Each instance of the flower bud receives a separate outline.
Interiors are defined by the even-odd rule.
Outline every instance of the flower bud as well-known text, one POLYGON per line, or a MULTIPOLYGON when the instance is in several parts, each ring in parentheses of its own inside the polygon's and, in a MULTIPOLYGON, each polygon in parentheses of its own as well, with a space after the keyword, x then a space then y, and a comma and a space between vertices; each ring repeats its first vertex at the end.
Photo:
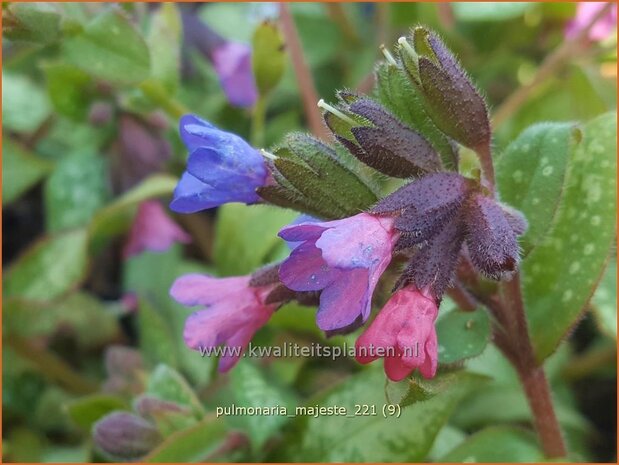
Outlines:
POLYGON ((424 96, 426 110, 438 128, 461 144, 474 150, 489 145, 491 134, 487 108, 484 101, 456 60, 437 35, 419 26, 413 31, 412 46, 404 37, 399 40, 401 46, 400 53, 402 64, 412 81, 424 96))
POLYGON ((365 164, 387 175, 400 178, 419 176, 425 173, 437 171, 441 168, 440 158, 432 146, 422 135, 406 126, 374 100, 345 92, 340 92, 339 96, 342 102, 340 110, 324 103, 320 105, 327 110, 325 121, 338 140, 357 158, 365 164))
POLYGON ((148 453, 160 443, 162 439, 154 425, 138 416, 127 412, 114 412, 105 416, 94 425, 93 434, 94 442, 105 455, 114 460, 122 460, 126 461, 139 459, 148 453))

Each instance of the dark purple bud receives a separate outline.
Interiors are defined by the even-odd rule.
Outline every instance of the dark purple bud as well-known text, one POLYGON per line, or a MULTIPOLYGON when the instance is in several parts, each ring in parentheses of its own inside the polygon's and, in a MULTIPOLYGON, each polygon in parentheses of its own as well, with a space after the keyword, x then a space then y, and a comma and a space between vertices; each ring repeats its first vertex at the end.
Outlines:
POLYGON ((415 212, 444 212, 456 207, 462 203, 468 193, 470 184, 467 179, 456 173, 441 172, 430 174, 408 184, 382 199, 373 207, 372 212, 380 214, 391 213, 406 209, 410 209, 415 212))
POLYGON ((439 155, 425 138, 405 125, 378 103, 366 97, 361 97, 349 92, 338 92, 343 108, 337 109, 323 103, 320 105, 330 113, 325 113, 325 121, 338 140, 356 157, 365 164, 389 176, 402 178, 416 176, 429 172, 438 171, 441 167, 439 155))
POLYGON ((402 62, 412 81, 424 96, 426 109, 436 126, 459 143, 476 150, 489 145, 491 134, 487 108, 483 99, 457 61, 438 36, 422 27, 417 27, 412 34, 413 47, 404 38, 400 38, 402 62))
POLYGON ((401 248, 405 243, 409 247, 422 243, 432 238, 458 211, 459 204, 454 203, 440 210, 433 210, 417 212, 415 209, 406 209, 401 216, 396 219, 395 223, 395 227, 405 235, 405 239, 401 238, 396 247, 401 248))
POLYGON ((516 236, 519 236, 524 234, 528 228, 528 222, 523 214, 519 211, 515 209, 504 204, 500 204, 504 214, 513 231, 516 236))
POLYGON ((504 211, 498 203, 492 199, 481 194, 474 194, 467 203, 464 214, 467 233, 467 243, 469 254, 473 263, 478 270, 490 278, 499 279, 505 274, 516 270, 519 260, 519 247, 514 230, 504 211))
POLYGON ((361 98, 350 104, 349 110, 353 113, 362 117, 372 123, 376 127, 353 127, 351 131, 361 148, 361 161, 383 173, 395 177, 404 177, 417 176, 423 173, 438 171, 441 166, 440 158, 430 143, 422 136, 402 123, 379 104, 367 98, 361 98))
POLYGON ((162 438, 155 426, 137 415, 124 412, 114 412, 105 416, 93 426, 93 438, 95 443, 102 452, 114 461, 119 460, 127 461, 139 459, 147 454, 161 442, 162 438))
POLYGON ((396 289, 400 289, 408 284, 413 284, 420 289, 429 288, 436 299, 440 299, 445 289, 451 285, 452 280, 458 260, 460 250, 464 239, 465 231, 460 217, 458 216, 445 224, 441 231, 437 234, 422 248, 414 255, 404 272, 396 284, 396 289))

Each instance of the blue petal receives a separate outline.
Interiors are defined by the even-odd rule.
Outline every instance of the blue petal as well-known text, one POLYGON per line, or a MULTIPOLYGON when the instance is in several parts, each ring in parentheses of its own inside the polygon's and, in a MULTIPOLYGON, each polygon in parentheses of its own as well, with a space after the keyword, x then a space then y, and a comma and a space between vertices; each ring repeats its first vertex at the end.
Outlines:
POLYGON ((202 182, 190 174, 186 172, 184 172, 174 192, 170 207, 174 211, 180 213, 191 213, 220 206, 226 203, 234 202, 253 203, 259 200, 258 196, 255 192, 215 189, 211 186, 202 182))
POLYGON ((249 184, 252 190, 259 186, 263 185, 267 176, 267 172, 265 164, 261 156, 256 160, 241 158, 244 154, 240 157, 235 154, 225 154, 220 151, 209 148, 198 148, 190 154, 187 166, 187 171, 194 176, 203 182, 215 187, 224 188, 229 185, 239 185, 243 190, 243 184, 249 184))

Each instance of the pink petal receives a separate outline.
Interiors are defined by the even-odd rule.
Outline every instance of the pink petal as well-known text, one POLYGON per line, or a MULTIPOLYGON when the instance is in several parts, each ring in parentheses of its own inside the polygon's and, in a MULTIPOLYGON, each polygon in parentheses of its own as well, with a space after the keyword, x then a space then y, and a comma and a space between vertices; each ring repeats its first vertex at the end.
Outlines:
POLYGON ((326 331, 334 331, 351 325, 361 314, 364 322, 369 315, 368 274, 368 270, 364 268, 358 268, 342 272, 334 282, 323 290, 320 297, 320 307, 317 314, 317 324, 320 329, 326 331))
POLYGON ((226 298, 234 296, 245 289, 249 284, 250 277, 248 276, 225 278, 216 278, 205 275, 197 274, 189 274, 180 277, 174 282, 170 290, 170 296, 180 303, 187 306, 202 305, 211 305, 226 298))

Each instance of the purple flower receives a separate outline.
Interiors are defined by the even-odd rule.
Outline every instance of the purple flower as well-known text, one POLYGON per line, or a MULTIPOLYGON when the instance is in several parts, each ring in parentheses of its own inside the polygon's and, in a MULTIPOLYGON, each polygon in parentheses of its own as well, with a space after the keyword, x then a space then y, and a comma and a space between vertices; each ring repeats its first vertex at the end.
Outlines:
POLYGON ((286 241, 303 242, 296 247, 280 267, 279 274, 282 284, 295 291, 321 291, 319 308, 317 316, 317 324, 323 331, 332 332, 346 330, 366 321, 370 313, 372 294, 381 275, 389 264, 393 247, 399 235, 393 227, 394 221, 391 217, 381 217, 366 213, 362 213, 345 219, 319 223, 304 223, 284 227, 278 235, 286 241))
POLYGON ((245 44, 234 42, 224 42, 213 50, 211 58, 222 87, 230 103, 233 105, 241 107, 249 107, 253 106, 257 99, 257 89, 252 71, 251 48, 245 44))
POLYGON ((170 295, 181 304, 189 306, 201 305, 207 307, 194 313, 186 320, 184 332, 185 344, 194 350, 207 351, 225 343, 226 350, 219 358, 219 372, 226 372, 236 364, 253 336, 269 319, 279 304, 275 303, 267 303, 267 299, 272 290, 277 287, 277 283, 260 286, 250 286, 251 276, 216 278, 205 275, 189 274, 176 279, 170 291, 170 295))
POLYGON ((259 199, 255 189, 267 184, 268 172, 264 160, 260 153, 239 136, 219 129, 194 115, 184 115, 180 121, 180 136, 190 152, 186 170, 175 189, 170 208, 178 213, 191 213, 219 206, 231 202, 256 203, 259 199))
POLYGON ((417 368, 425 378, 432 378, 436 373, 438 362, 438 350, 436 330, 434 324, 438 314, 438 306, 436 300, 427 292, 421 292, 414 286, 408 286, 397 291, 389 300, 370 325, 358 339, 356 343, 356 358, 359 363, 366 364, 384 356, 384 370, 390 380, 399 382, 417 368))
MULTIPOLYGON (((607 4, 606 2, 584 2, 578 3, 575 17, 566 25, 565 32, 565 38, 571 39, 577 36, 594 18, 607 4)), ((617 20, 617 5, 612 5, 608 13, 601 17, 590 30, 588 34, 589 41, 600 41, 605 39, 615 31, 617 20)))
POLYGON ((126 243, 123 252, 125 258, 137 255, 146 250, 157 252, 162 252, 166 250, 176 242, 183 243, 189 243, 192 238, 167 216, 162 206, 156 201, 151 200, 143 202, 139 205, 138 210, 126 243))

